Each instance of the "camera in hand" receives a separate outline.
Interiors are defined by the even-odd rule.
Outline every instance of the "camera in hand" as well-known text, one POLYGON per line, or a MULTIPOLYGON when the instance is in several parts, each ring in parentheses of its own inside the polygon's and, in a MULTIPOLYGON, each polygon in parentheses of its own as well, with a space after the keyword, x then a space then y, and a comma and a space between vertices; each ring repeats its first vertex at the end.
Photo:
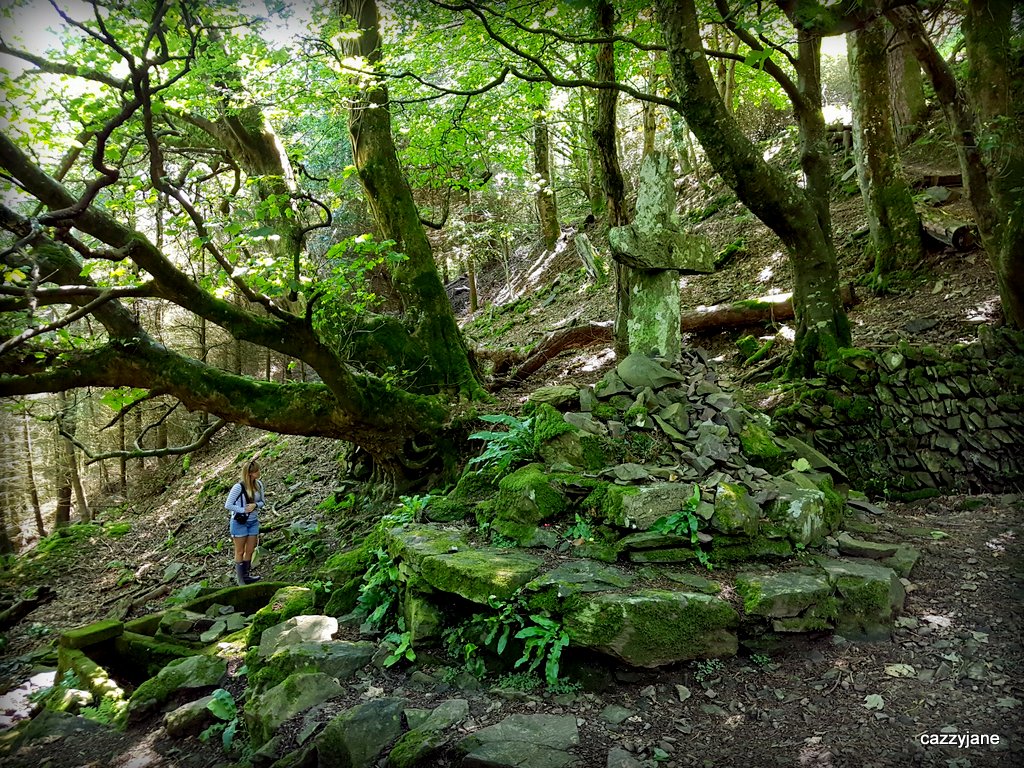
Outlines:
POLYGON ((249 514, 245 512, 236 512, 233 516, 234 520, 239 523, 248 523, 249 514))

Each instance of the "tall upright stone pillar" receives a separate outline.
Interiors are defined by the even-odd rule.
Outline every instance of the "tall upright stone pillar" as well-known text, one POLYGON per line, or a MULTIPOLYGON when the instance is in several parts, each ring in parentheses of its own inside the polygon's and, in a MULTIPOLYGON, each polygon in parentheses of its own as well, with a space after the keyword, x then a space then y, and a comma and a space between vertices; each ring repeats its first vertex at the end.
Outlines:
POLYGON ((621 271, 615 331, 619 346, 624 338, 629 352, 649 354, 655 351, 670 359, 677 359, 681 351, 680 310, 680 274, 714 272, 714 255, 706 238, 682 232, 675 211, 676 200, 672 163, 667 153, 655 152, 645 158, 641 166, 635 217, 633 223, 609 230, 609 239, 613 258, 625 267, 621 271))

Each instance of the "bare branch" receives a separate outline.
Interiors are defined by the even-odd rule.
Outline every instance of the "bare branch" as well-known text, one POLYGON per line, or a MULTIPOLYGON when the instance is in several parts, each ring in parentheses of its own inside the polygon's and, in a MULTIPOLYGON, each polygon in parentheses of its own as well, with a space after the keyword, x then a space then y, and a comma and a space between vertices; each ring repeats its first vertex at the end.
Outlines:
POLYGON ((91 452, 89 448, 67 432, 63 428, 59 428, 59 433, 77 447, 87 457, 86 464, 90 464, 104 460, 125 458, 134 459, 157 457, 176 456, 191 453, 209 444, 215 434, 228 424, 224 419, 218 419, 203 432, 196 441, 188 445, 146 450, 140 449, 128 451, 114 451, 96 454, 91 452))

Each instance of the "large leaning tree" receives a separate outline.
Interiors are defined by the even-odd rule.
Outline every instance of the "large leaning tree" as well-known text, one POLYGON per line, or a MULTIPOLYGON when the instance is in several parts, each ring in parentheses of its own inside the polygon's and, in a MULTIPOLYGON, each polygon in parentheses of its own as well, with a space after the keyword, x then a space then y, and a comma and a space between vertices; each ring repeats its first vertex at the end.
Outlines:
POLYGON ((3 35, 0 52, 23 61, 22 71, 7 78, 6 114, 0 124, 0 244, 5 279, 0 298, 0 397, 99 387, 130 387, 175 399, 190 410, 280 433, 334 437, 358 445, 398 482, 453 467, 451 444, 446 441, 453 405, 483 396, 394 151, 386 86, 372 72, 381 48, 375 3, 345 0, 332 7, 336 68, 321 50, 300 56, 267 48, 252 20, 205 2, 148 0, 121 9, 93 1, 91 16, 75 17, 63 10, 62 44, 42 56, 3 35), (297 152, 274 126, 316 110, 323 124, 348 119, 353 163, 370 205, 377 232, 344 238, 332 216, 341 206, 327 191, 340 189, 340 179, 303 178, 297 152), (214 326, 232 342, 272 352, 314 372, 301 380, 266 382, 212 363, 207 351, 146 321, 152 306, 164 307, 183 327, 214 326), (316 236, 334 246, 312 248, 316 236))

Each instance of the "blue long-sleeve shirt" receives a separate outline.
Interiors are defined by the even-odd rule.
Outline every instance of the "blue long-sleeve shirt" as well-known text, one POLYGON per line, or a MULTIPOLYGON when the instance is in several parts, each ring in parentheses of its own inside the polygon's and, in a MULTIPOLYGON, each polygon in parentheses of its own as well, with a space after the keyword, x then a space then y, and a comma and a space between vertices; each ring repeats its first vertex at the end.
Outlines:
POLYGON ((256 487, 256 498, 246 500, 244 493, 244 488, 241 482, 236 483, 230 490, 224 507, 233 514, 246 512, 245 508, 247 504, 255 502, 256 510, 251 514, 255 514, 262 510, 265 505, 264 488, 262 481, 257 480, 256 487))

